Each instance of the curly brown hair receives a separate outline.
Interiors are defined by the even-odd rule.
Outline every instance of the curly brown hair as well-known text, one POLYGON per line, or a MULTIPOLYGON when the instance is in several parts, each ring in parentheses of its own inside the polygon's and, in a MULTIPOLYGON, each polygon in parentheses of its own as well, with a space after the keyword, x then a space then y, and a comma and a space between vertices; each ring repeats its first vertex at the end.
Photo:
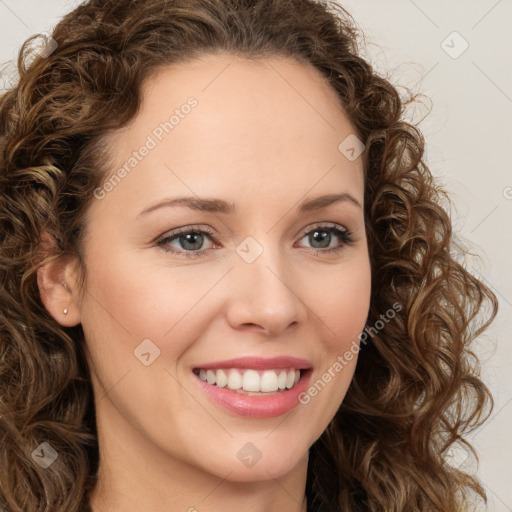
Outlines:
POLYGON ((19 82, 0 97, 0 304, 0 468, 0 501, 10 512, 91 511, 87 493, 94 485, 99 462, 93 393, 83 349, 85 341, 82 327, 62 328, 40 302, 36 271, 48 259, 82 254, 87 208, 109 169, 104 136, 126 125, 139 111, 142 84, 161 68, 209 52, 253 57, 284 56, 314 65, 332 86, 364 145, 365 221, 372 272, 371 301, 367 324, 373 326, 396 301, 403 306, 391 323, 370 338, 361 353, 353 381, 337 414, 310 450, 306 490, 309 511, 377 512, 462 511, 475 492, 485 499, 484 489, 476 477, 448 465, 444 456, 454 442, 467 444, 463 437, 484 422, 493 406, 490 393, 479 377, 479 363, 471 349, 472 341, 490 325, 499 308, 494 293, 454 258, 451 219, 441 203, 448 198, 423 161, 424 140, 416 126, 404 121, 405 102, 391 83, 377 74, 359 52, 360 33, 350 15, 335 2, 308 0, 89 0, 64 17, 51 33, 58 46, 49 56, 36 55, 30 64, 32 38, 25 42, 18 56, 19 82), (42 438, 60 453, 52 469, 42 470, 30 457, 42 438), (479 319, 486 303, 490 308, 486 319, 479 319), (46 244, 42 233, 48 233, 55 244, 46 244))

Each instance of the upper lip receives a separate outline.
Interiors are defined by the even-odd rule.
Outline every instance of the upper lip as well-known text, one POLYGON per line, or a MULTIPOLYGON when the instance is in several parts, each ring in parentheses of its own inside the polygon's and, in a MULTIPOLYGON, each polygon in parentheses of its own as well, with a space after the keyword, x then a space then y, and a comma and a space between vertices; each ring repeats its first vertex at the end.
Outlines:
POLYGON ((210 369, 233 368, 267 369, 279 369, 283 368, 308 369, 312 367, 312 366, 309 360, 288 356, 280 356, 269 358, 267 358, 248 356, 206 363, 195 366, 196 369, 210 369))

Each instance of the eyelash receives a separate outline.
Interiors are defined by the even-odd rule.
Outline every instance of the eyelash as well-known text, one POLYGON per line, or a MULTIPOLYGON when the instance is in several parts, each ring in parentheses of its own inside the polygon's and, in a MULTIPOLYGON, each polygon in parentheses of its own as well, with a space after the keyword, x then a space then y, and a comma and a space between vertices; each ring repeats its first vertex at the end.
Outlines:
MULTIPOLYGON (((218 243, 214 233, 210 228, 206 227, 199 229, 191 227, 181 228, 174 231, 157 241, 156 245, 161 248, 167 253, 171 253, 184 256, 190 258, 198 257, 216 249, 206 249, 191 251, 180 251, 166 247, 167 244, 187 234, 196 234, 207 235, 214 243, 218 243)), ((323 253, 336 253, 341 250, 347 245, 351 245, 354 241, 352 237, 352 233, 346 229, 341 229, 335 225, 328 225, 320 224, 314 226, 303 232, 300 238, 301 239, 315 231, 328 232, 337 236, 341 239, 342 243, 340 246, 327 249, 317 249, 310 246, 305 248, 316 255, 323 253)))

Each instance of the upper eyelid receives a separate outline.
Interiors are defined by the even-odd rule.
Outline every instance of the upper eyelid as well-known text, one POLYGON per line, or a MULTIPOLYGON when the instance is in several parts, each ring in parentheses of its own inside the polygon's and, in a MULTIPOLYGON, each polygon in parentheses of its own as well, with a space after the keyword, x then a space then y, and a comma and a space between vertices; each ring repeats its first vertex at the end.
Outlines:
POLYGON ((302 235, 303 236, 308 233, 317 228, 325 228, 330 229, 328 228, 338 229, 341 231, 351 232, 348 228, 340 224, 327 221, 322 222, 318 222, 314 223, 299 231, 298 236, 302 235))
MULTIPOLYGON (((156 241, 177 236, 181 234, 186 234, 192 232, 203 232, 212 237, 217 237, 216 230, 208 226, 194 225, 177 228, 158 237, 156 241)), ((352 231, 343 225, 329 221, 318 221, 303 228, 294 236, 304 236, 316 228, 332 228, 352 233, 352 231)))

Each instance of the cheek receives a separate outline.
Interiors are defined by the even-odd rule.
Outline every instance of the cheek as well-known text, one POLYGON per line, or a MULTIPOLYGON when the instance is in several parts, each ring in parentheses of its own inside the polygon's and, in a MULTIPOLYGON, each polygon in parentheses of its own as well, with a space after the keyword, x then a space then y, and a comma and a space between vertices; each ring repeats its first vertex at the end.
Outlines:
POLYGON ((124 257, 120 258, 104 258, 90 261, 88 268, 87 289, 82 315, 82 324, 88 347, 88 361, 98 396, 108 395, 130 420, 134 424, 140 424, 144 417, 152 418, 152 411, 169 408, 167 418, 172 417, 172 410, 184 409, 187 405, 181 401, 181 395, 173 390, 174 381, 169 375, 193 342, 199 323, 198 308, 194 306, 211 285, 211 280, 216 277, 185 279, 185 274, 190 278, 193 273, 185 273, 183 268, 159 268, 142 265, 140 259, 124 257), (163 400, 161 389, 168 389, 168 395, 163 400), (147 367, 144 362, 144 355, 150 353, 146 359, 147 367), (144 407, 133 405, 145 403, 144 407))
POLYGON ((316 293, 316 300, 317 305, 316 310, 325 334, 322 338, 322 357, 313 382, 305 400, 320 399, 317 403, 323 410, 325 417, 330 419, 335 413, 342 401, 353 377, 358 357, 360 345, 360 335, 364 328, 370 307, 371 287, 371 271, 369 261, 361 255, 350 264, 340 265, 335 271, 331 270, 329 279, 324 279, 323 293, 316 293), (324 387, 329 390, 324 392, 324 387))
POLYGON ((144 264, 142 255, 135 254, 99 259, 91 255, 89 276, 87 284, 89 303, 86 313, 98 314, 109 327, 138 336, 150 337, 154 336, 160 338, 197 302, 207 289, 208 279, 202 281, 196 276, 192 277, 192 272, 187 273, 181 268, 174 268, 144 264))
POLYGON ((341 265, 334 270, 330 269, 330 278, 316 281, 324 283, 321 294, 317 287, 315 293, 311 295, 311 308, 316 314, 317 324, 322 326, 322 343, 319 348, 322 352, 319 363, 306 391, 299 398, 302 406, 315 412, 318 419, 311 432, 311 442, 315 441, 322 433, 334 416, 342 403, 352 380, 357 362, 360 347, 359 336, 364 328, 370 306, 371 284, 371 275, 369 263, 362 257, 356 264, 341 265))
POLYGON ((150 339, 155 346, 155 354, 164 355, 155 359, 154 367, 168 361, 176 361, 189 345, 206 321, 202 308, 208 301, 201 301, 223 273, 210 269, 201 270, 196 266, 170 268, 163 265, 145 264, 140 255, 106 255, 100 258, 98 253, 91 250, 88 265, 87 291, 82 311, 82 324, 91 352, 95 353, 94 360, 106 360, 120 369, 139 365, 134 353, 145 339, 150 339))
POLYGON ((321 292, 317 291, 311 307, 322 321, 326 334, 325 341, 330 352, 343 353, 354 341, 358 341, 358 337, 363 329, 369 312, 371 291, 371 275, 369 263, 366 259, 362 258, 357 264, 341 266, 335 271, 330 272, 329 276, 323 279, 323 284, 321 292))

